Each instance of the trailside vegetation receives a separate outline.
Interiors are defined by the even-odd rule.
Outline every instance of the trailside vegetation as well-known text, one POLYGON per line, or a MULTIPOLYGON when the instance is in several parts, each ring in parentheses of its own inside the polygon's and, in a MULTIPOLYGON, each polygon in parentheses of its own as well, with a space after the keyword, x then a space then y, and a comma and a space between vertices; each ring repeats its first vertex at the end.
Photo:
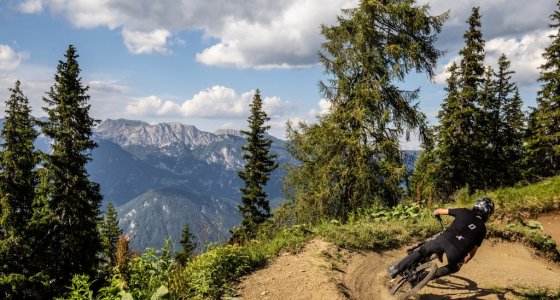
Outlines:
POLYGON ((526 150, 527 154, 525 175, 530 180, 537 180, 542 178, 559 174, 560 170, 560 82, 558 79, 560 76, 560 1, 556 3, 558 8, 550 17, 551 22, 549 26, 553 32, 549 37, 552 43, 545 49, 543 56, 545 60, 544 64, 540 66, 540 75, 539 80, 542 84, 541 88, 538 92, 537 102, 538 106, 532 110, 530 116, 526 150))
MULTIPOLYGON (((479 10, 475 6, 469 19, 460 61, 451 65, 438 126, 428 126, 416 103, 418 91, 404 91, 397 85, 412 71, 425 72, 431 78, 437 58, 442 54, 433 45, 447 15, 431 16, 427 5, 419 6, 412 0, 363 1, 356 8, 344 10, 336 25, 321 27, 326 40, 319 56, 328 79, 319 86, 332 107, 313 124, 288 124, 289 150, 300 164, 287 167, 286 189, 289 199, 272 214, 264 190, 269 174, 277 167, 266 134, 268 117, 263 110, 259 90, 253 98, 245 151, 246 167, 238 174, 246 182, 242 189, 242 225, 234 233, 234 243, 221 246, 211 245, 201 255, 192 255, 196 245, 189 225, 185 223, 181 243, 184 249, 174 256, 169 239, 161 250, 148 249, 142 255, 129 249, 130 238, 121 233, 115 209, 110 204, 102 218, 99 214, 101 198, 98 185, 88 180, 85 167, 96 144, 91 138, 95 120, 89 116, 87 89, 81 82, 76 49, 70 45, 63 61, 59 62, 54 84, 46 98, 48 121, 42 123, 42 132, 52 139, 52 153, 37 154, 32 142, 37 136, 27 102, 18 81, 7 104, 6 123, 0 135, 4 140, 0 153, 0 290, 5 299, 41 298, 89 299, 221 299, 225 296, 236 296, 235 285, 242 276, 263 265, 282 251, 299 251, 309 239, 318 237, 349 249, 379 250, 398 247, 432 235, 442 229, 430 213, 434 205, 471 207, 476 198, 487 195, 495 201, 497 210, 488 227, 488 236, 524 242, 539 254, 555 261, 560 261, 557 245, 532 218, 543 213, 560 210, 560 175, 521 187, 520 178, 534 180, 558 174, 558 111, 560 95, 557 81, 560 58, 559 33, 551 35, 552 43, 546 50, 537 108, 531 111, 526 131, 518 87, 511 79, 510 60, 502 54, 495 70, 483 65, 484 51, 479 10), (423 150, 411 179, 416 195, 403 201, 402 180, 406 173, 398 139, 416 129, 422 138, 423 150)), ((527 291, 526 296, 557 297, 547 291, 527 291)), ((560 29, 560 11, 552 14, 552 28, 560 29)))
POLYGON ((77 60, 78 56, 75 46, 69 45, 63 60, 59 61, 54 85, 43 99, 47 105, 43 109, 48 115, 48 120, 42 124, 42 132, 51 139, 51 153, 46 156, 44 179, 48 184, 46 198, 52 213, 50 231, 45 233, 50 240, 49 249, 51 260, 47 267, 49 274, 53 281, 50 286, 56 291, 64 290, 74 274, 94 275, 99 262, 98 253, 101 249, 100 235, 97 227, 99 215, 99 209, 102 199, 98 184, 90 181, 85 165, 91 160, 91 151, 97 146, 92 137, 92 129, 99 122, 90 116, 87 91, 88 87, 82 84, 80 75, 81 71, 77 60))
POLYGON ((39 160, 39 154, 33 143, 39 133, 34 129, 35 121, 31 114, 28 99, 23 93, 19 79, 11 90, 11 97, 6 102, 6 113, 3 127, 0 134, 3 141, 0 151, 0 298, 7 299, 29 298, 34 296, 33 290, 39 290, 41 285, 40 275, 41 271, 40 262, 35 261, 38 236, 31 221, 33 217, 33 204, 35 197, 35 190, 38 183, 38 175, 35 167, 39 160))
POLYGON ((399 137, 408 135, 411 130, 417 129, 423 137, 426 129, 425 115, 418 110, 417 102, 418 90, 404 91, 396 85, 411 71, 424 72, 431 78, 437 60, 443 53, 433 46, 448 14, 433 16, 428 13, 429 5, 418 6, 411 0, 389 1, 360 1, 358 8, 343 10, 343 15, 338 17, 338 24, 330 26, 322 25, 322 34, 326 39, 319 56, 329 80, 320 83, 320 90, 331 105, 330 113, 318 117, 318 122, 310 125, 302 123, 288 126, 289 151, 301 164, 289 167, 286 182, 287 196, 297 211, 297 217, 299 222, 315 222, 324 218, 347 219, 349 213, 358 208, 376 204, 395 205, 402 195, 400 184, 406 172, 399 146, 399 137))
POLYGON ((453 62, 447 70, 446 96, 442 103, 438 116, 440 124, 434 127, 434 141, 430 141, 421 155, 412 177, 417 203, 431 203, 435 201, 452 201, 458 191, 465 189, 471 194, 478 190, 491 189, 507 186, 512 186, 522 180, 524 157, 524 136, 526 131, 525 118, 517 85, 511 78, 514 71, 510 70, 511 61, 502 53, 497 63, 497 70, 484 66, 484 42, 481 32, 481 18, 478 7, 474 7, 467 21, 469 27, 464 36, 465 46, 459 53, 461 59, 459 63, 453 62))
POLYGON ((248 119, 249 131, 241 131, 247 138, 247 144, 241 148, 246 152, 242 155, 246 163, 243 170, 238 172, 239 177, 245 182, 241 189, 241 198, 242 204, 239 208, 242 218, 241 225, 233 230, 231 240, 237 242, 252 238, 256 235, 257 228, 271 216, 270 211, 270 207, 265 190, 265 186, 269 179, 269 174, 278 167, 278 163, 274 160, 277 155, 269 152, 273 141, 265 136, 266 132, 269 128, 265 123, 270 120, 263 108, 263 102, 260 95, 260 91, 257 90, 250 105, 251 109, 251 113, 248 119))
POLYGON ((118 216, 113 204, 109 203, 104 214, 103 215, 99 225, 99 229, 101 241, 101 251, 100 256, 101 260, 100 265, 101 273, 109 277, 113 272, 113 269, 116 264, 117 245, 119 238, 123 233, 123 230, 119 227, 118 216))

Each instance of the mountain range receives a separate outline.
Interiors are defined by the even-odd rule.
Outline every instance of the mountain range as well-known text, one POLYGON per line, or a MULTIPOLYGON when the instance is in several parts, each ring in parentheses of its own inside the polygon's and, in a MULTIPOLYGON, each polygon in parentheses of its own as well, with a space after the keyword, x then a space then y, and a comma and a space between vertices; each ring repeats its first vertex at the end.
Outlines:
MULTIPOLYGON (((240 189, 243 183, 237 174, 244 166, 241 147, 246 144, 246 139, 238 130, 218 130, 213 133, 198 130, 195 126, 176 123, 149 124, 142 121, 121 119, 115 120, 107 119, 94 128, 94 139, 99 146, 92 151, 92 159, 86 167, 92 181, 99 183, 104 197, 102 209, 110 202, 115 205, 119 218, 119 224, 123 231, 132 238, 131 245, 132 249, 161 248, 166 238, 171 238, 174 249, 179 250, 178 242, 184 225, 188 223, 197 240, 200 247, 208 243, 228 240, 229 230, 238 225, 241 219, 238 210, 240 203, 240 189)), ((266 189, 272 208, 277 207, 284 198, 282 179, 284 175, 282 165, 297 163, 285 149, 285 142, 272 136, 267 136, 272 142, 271 152, 275 153, 281 167, 273 172, 266 189)), ((50 141, 41 134, 35 142, 36 147, 45 152, 49 151, 50 141)), ((413 167, 418 151, 405 151, 405 161, 410 171, 413 167)), ((0 118, 0 128, 4 124, 0 118)))
MULTIPOLYGON (((115 203, 121 228, 133 238, 131 244, 133 248, 143 249, 147 247, 160 248, 165 238, 171 237, 176 247, 184 224, 188 222, 200 245, 214 241, 227 239, 231 228, 239 224, 240 218, 237 207, 240 203, 240 188, 242 183, 237 174, 244 164, 242 147, 247 141, 238 130, 219 130, 214 133, 200 131, 194 126, 177 123, 163 123, 152 125, 144 122, 121 119, 114 120, 108 119, 94 129, 94 137, 99 146, 92 153, 92 160, 88 165, 88 171, 92 180, 100 184, 105 203, 115 203)), ((283 200, 282 187, 282 170, 278 169, 271 174, 271 178, 266 188, 272 207, 276 207, 283 200)), ((277 154, 280 165, 292 162, 282 140, 268 136, 273 142, 271 151, 277 154)))

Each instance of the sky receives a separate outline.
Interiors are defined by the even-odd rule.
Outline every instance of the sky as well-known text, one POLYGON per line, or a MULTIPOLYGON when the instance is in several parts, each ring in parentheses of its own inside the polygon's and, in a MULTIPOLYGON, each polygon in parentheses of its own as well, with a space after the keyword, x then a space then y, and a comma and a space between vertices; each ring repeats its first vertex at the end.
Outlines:
MULTIPOLYGON (((265 110, 271 119, 269 133, 284 140, 287 120, 313 122, 318 114, 329 111, 328 101, 322 98, 317 84, 326 76, 317 54, 324 39, 320 33, 320 24, 334 24, 342 9, 356 7, 359 0, 30 0, 0 0, 0 117, 5 109, 3 104, 16 80, 21 80, 23 93, 29 98, 34 116, 44 116, 42 98, 52 85, 56 67, 70 44, 77 48, 83 84, 88 85, 92 116, 100 120, 124 118, 145 121, 149 123, 176 122, 195 126, 201 130, 212 132, 218 129, 246 129, 250 102, 256 89, 260 90, 265 110)), ((437 76, 430 80, 426 74, 412 74, 398 85, 408 89, 420 88, 419 108, 427 115, 430 124, 437 124, 437 114, 444 96, 445 68, 458 58, 458 52, 463 46, 463 34, 467 28, 466 21, 473 6, 480 6, 483 36, 486 41, 486 64, 495 66, 500 55, 504 52, 512 62, 513 78, 519 85, 525 108, 536 105, 535 98, 540 85, 537 81, 544 49, 550 44, 549 16, 557 8, 554 0, 418 0, 419 4, 429 3, 434 16, 449 10, 450 14, 435 46, 447 52, 438 63, 437 76)), ((416 149, 419 145, 415 138, 402 145, 406 149, 416 149)))

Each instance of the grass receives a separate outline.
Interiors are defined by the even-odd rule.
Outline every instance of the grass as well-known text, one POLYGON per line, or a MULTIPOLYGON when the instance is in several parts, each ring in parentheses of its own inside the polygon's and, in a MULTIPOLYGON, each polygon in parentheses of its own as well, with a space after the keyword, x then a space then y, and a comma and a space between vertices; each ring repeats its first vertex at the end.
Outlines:
POLYGON ((524 292, 522 296, 525 299, 530 299, 549 300, 556 300, 560 299, 560 289, 559 289, 555 291, 551 291, 547 289, 541 289, 537 290, 529 290, 524 292))
POLYGON ((501 188, 494 191, 486 192, 478 192, 471 196, 464 197, 457 202, 461 205, 472 205, 476 199, 482 196, 487 196, 494 200, 496 207, 496 219, 513 220, 528 219, 537 215, 551 211, 560 210, 560 176, 549 178, 534 184, 519 187, 501 188))
MULTIPOLYGON (((299 252, 309 239, 318 237, 346 249, 379 251, 396 248, 431 236, 441 230, 439 223, 431 216, 431 209, 421 208, 415 205, 401 205, 391 209, 375 207, 359 210, 350 216, 349 221, 345 223, 325 220, 314 225, 296 225, 285 229, 273 222, 264 227, 258 238, 241 245, 226 245, 216 247, 196 257, 183 268, 175 269, 169 277, 167 286, 174 299, 220 299, 226 296, 235 296, 235 285, 242 277, 256 269, 264 267, 268 261, 284 251, 299 252)), ((491 197, 497 203, 497 212, 493 222, 489 226, 488 236, 522 242, 535 249, 541 255, 556 261, 560 261, 560 255, 553 240, 543 234, 541 228, 527 220, 539 214, 560 209, 560 177, 555 177, 529 186, 499 189, 491 192, 479 192, 471 196, 463 193, 453 207, 470 207, 478 197, 485 196, 491 197)), ((523 295, 528 299, 560 299, 560 291, 530 290, 523 295)), ((331 269, 339 269, 338 259, 327 253, 331 264, 331 269)), ((159 283, 151 285, 157 288, 159 283)))

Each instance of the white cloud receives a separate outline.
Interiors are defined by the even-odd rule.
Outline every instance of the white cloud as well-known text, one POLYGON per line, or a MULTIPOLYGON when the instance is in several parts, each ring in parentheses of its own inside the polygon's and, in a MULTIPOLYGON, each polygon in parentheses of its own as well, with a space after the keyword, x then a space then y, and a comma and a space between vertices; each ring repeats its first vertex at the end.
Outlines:
POLYGON ((20 65, 21 61, 30 56, 25 52, 17 52, 13 50, 10 46, 0 44, 0 71, 10 71, 16 69, 20 65))
MULTIPOLYGON (((170 36, 185 30, 201 30, 205 36, 219 41, 196 55, 198 62, 215 66, 246 68, 281 68, 306 67, 317 63, 317 54, 322 38, 320 34, 320 25, 326 23, 334 23, 342 9, 357 5, 358 0, 333 0, 329 1, 315 0, 287 0, 283 1, 267 0, 224 1, 186 0, 135 0, 43 0, 42 7, 49 7, 53 13, 65 16, 68 21, 76 27, 87 28, 102 26, 112 29, 121 28, 124 42, 130 52, 138 54, 169 53, 174 41, 170 36)), ((41 4, 40 0, 27 0, 31 3, 41 4)), ((32 12, 32 8, 21 11, 32 12)))
MULTIPOLYGON (((539 75, 539 68, 545 61, 542 55, 545 49, 550 43, 549 35, 553 32, 546 30, 537 30, 537 31, 526 34, 519 38, 511 37, 501 37, 492 39, 486 42, 485 49, 486 55, 484 64, 492 66, 496 70, 498 60, 503 52, 511 62, 510 70, 515 72, 512 77, 515 82, 522 86, 529 85, 535 83, 539 75)), ((444 84, 449 75, 447 70, 453 62, 460 62, 460 56, 456 55, 449 59, 447 63, 438 69, 438 72, 434 79, 435 83, 444 84)))
POLYGON ((89 82, 88 83, 90 93, 113 94, 122 94, 131 89, 130 88, 130 87, 120 84, 111 81, 94 80, 89 82))
POLYGON ((226 26, 216 29, 207 30, 208 35, 220 39, 221 42, 206 49, 197 55, 196 59, 205 64, 219 66, 245 68, 260 68, 264 69, 273 68, 305 67, 317 63, 317 54, 322 38, 320 34, 320 25, 324 23, 332 23, 340 12, 340 8, 355 2, 342 0, 328 1, 305 0, 296 2, 287 7, 269 22, 253 22, 243 19, 233 20, 226 26))
POLYGON ((126 24, 126 15, 111 7, 112 0, 45 0, 44 4, 49 6, 54 13, 65 15, 72 25, 82 28, 92 28, 100 26, 105 26, 111 29, 114 29, 125 24, 126 24))
POLYGON ((326 114, 330 111, 332 104, 329 100, 325 99, 321 99, 318 104, 319 108, 318 110, 316 109, 312 109, 309 111, 309 115, 312 116, 322 115, 326 114))
POLYGON ((445 84, 447 79, 448 79, 450 74, 449 74, 448 70, 454 62, 459 63, 461 57, 457 55, 453 57, 444 65, 439 67, 433 79, 434 82, 440 84, 445 84))
POLYGON ((515 81, 522 85, 534 83, 539 75, 539 68, 545 61, 542 55, 545 49, 551 41, 548 37, 552 32, 544 30, 540 30, 525 35, 520 38, 496 38, 491 40, 486 43, 486 62, 496 68, 499 56, 504 53, 511 62, 511 69, 517 72, 512 76, 515 81))
POLYGON ((43 1, 41 0, 29 0, 22 2, 18 7, 19 11, 30 14, 42 12, 43 8, 43 1))
POLYGON ((136 98, 134 103, 127 105, 125 109, 125 115, 130 116, 141 117, 145 117, 162 116, 170 113, 170 108, 172 112, 173 111, 177 111, 177 105, 169 101, 164 101, 158 97, 151 95, 153 96, 142 97, 136 98))
MULTIPOLYGON (((214 86, 199 92, 190 99, 185 101, 181 105, 171 101, 165 101, 158 97, 153 96, 138 98, 126 107, 125 114, 130 116, 153 117, 180 117, 213 118, 246 118, 249 114, 249 107, 255 91, 251 91, 239 94, 233 89, 222 86, 214 86)), ((279 117, 291 112, 296 108, 290 102, 283 100, 278 97, 263 97, 263 108, 270 117, 279 117)))
POLYGON ((168 37, 172 34, 167 30, 159 29, 148 32, 138 31, 133 31, 123 27, 122 34, 124 41, 125 45, 130 52, 136 54, 150 54, 156 52, 164 54, 168 54, 172 52, 166 47, 168 37))
POLYGON ((252 92, 243 93, 242 95, 238 95, 233 89, 221 86, 215 86, 213 87, 195 94, 192 99, 185 101, 181 106, 181 111, 184 116, 194 116, 208 118, 231 117, 242 117, 248 110, 248 105, 252 96, 252 92))

